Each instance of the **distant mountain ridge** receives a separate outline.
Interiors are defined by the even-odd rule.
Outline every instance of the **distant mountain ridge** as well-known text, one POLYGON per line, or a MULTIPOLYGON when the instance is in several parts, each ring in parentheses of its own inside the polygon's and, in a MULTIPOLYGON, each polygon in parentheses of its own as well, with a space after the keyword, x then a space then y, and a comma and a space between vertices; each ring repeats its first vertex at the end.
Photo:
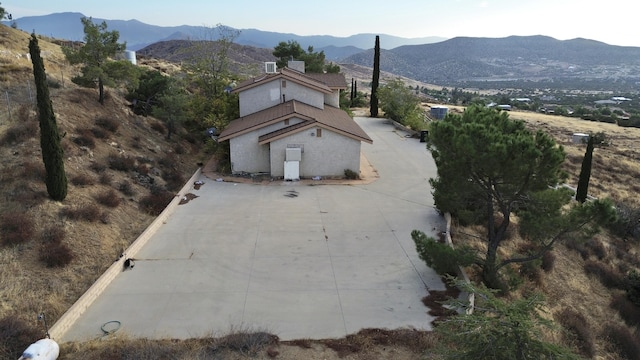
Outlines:
MULTIPOLYGON (((592 88, 604 87, 608 84, 617 88, 637 89, 636 83, 640 83, 640 47, 627 47, 610 45, 597 41, 579 38, 570 40, 559 40, 546 36, 513 36, 502 38, 481 38, 459 37, 431 44, 401 46, 390 50, 382 50, 380 64, 382 70, 428 83, 458 86, 480 86, 484 83, 507 82, 518 81, 549 84, 572 84, 576 87, 588 86, 592 88)), ((373 50, 370 49, 345 58, 340 62, 372 67, 373 63, 373 50)))
MULTIPOLYGON (((241 45, 248 45, 261 48, 274 48, 279 42, 292 40, 297 41, 305 49, 309 46, 313 46, 316 51, 324 50, 328 59, 335 59, 345 57, 369 48, 373 48, 375 41, 375 34, 358 34, 347 37, 339 37, 324 35, 303 36, 290 33, 281 33, 251 29, 237 29, 242 31, 235 42, 241 45)), ((146 24, 136 20, 109 20, 97 18, 92 18, 95 23, 106 22, 109 30, 118 30, 121 41, 126 41, 128 50, 137 50, 156 42, 169 40, 208 39, 214 34, 207 33, 207 27, 186 25, 166 27, 146 24)), ((82 40, 84 36, 82 25, 80 19, 86 15, 76 12, 65 12, 39 16, 32 16, 15 19, 18 28, 25 31, 68 40, 82 40)), ((431 43, 447 39, 442 37, 404 38, 383 34, 379 34, 385 49, 406 45, 431 43)), ((3 21, 4 24, 9 25, 9 21, 3 21)))

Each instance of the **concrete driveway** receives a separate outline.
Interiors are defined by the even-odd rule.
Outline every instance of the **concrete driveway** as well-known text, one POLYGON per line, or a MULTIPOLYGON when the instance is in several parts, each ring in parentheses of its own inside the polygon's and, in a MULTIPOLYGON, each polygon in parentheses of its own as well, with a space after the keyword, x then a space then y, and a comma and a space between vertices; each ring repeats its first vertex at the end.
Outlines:
POLYGON ((436 168, 423 143, 406 137, 383 119, 355 118, 373 140, 373 145, 362 144, 362 152, 379 174, 379 179, 367 185, 314 185, 307 182, 280 182, 263 185, 216 182, 203 176, 204 186, 191 192, 198 197, 181 206, 136 256, 135 267, 118 275, 115 279, 63 337, 62 341, 85 340, 103 335, 100 329, 104 323, 115 320, 121 323, 119 331, 135 337, 162 338, 185 338, 224 334, 233 328, 269 331, 284 340, 304 338, 315 339, 341 337, 364 328, 393 328, 410 327, 430 330, 432 318, 421 301, 429 289, 442 290, 444 286, 439 277, 418 258, 409 232, 416 228, 434 236, 444 229, 444 221, 434 209, 428 179, 436 175, 436 168))

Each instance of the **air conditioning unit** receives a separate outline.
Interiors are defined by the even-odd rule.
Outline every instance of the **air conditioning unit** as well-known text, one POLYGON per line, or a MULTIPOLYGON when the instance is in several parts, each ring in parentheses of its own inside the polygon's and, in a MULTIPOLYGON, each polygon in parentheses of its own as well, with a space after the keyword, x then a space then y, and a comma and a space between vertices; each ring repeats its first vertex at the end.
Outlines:
POLYGON ((277 67, 276 62, 265 62, 265 72, 268 73, 276 73, 277 71, 277 67))

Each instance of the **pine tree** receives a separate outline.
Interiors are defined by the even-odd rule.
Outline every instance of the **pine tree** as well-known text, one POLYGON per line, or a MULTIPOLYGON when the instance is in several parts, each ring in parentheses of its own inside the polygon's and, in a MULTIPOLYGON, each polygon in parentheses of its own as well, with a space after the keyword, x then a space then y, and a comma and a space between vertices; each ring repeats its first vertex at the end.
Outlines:
POLYGON ((380 47, 379 36, 376 36, 374 54, 374 64, 372 86, 370 102, 370 111, 371 117, 378 117, 378 99, 377 92, 379 84, 380 72, 380 47))
POLYGON ((53 200, 62 201, 66 198, 67 192, 67 179, 64 167, 63 156, 63 151, 60 141, 61 138, 58 130, 55 116, 49 94, 49 90, 42 58, 36 35, 32 33, 29 43, 29 50, 33 66, 34 76, 37 94, 37 101, 41 136, 40 137, 43 161, 45 166, 46 174, 45 180, 48 194, 53 200))
POLYGON ((583 159, 576 192, 576 200, 582 203, 586 201, 587 196, 592 164, 592 156, 594 148, 594 136, 590 135, 588 140, 586 153, 583 159))

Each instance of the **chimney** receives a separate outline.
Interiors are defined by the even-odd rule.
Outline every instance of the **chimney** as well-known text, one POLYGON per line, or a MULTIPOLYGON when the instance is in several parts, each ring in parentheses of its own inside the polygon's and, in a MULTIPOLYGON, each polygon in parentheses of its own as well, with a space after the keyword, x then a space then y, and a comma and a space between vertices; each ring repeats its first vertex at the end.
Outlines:
POLYGON ((305 73, 305 63, 304 61, 300 61, 290 60, 287 65, 288 68, 302 73, 305 73))

